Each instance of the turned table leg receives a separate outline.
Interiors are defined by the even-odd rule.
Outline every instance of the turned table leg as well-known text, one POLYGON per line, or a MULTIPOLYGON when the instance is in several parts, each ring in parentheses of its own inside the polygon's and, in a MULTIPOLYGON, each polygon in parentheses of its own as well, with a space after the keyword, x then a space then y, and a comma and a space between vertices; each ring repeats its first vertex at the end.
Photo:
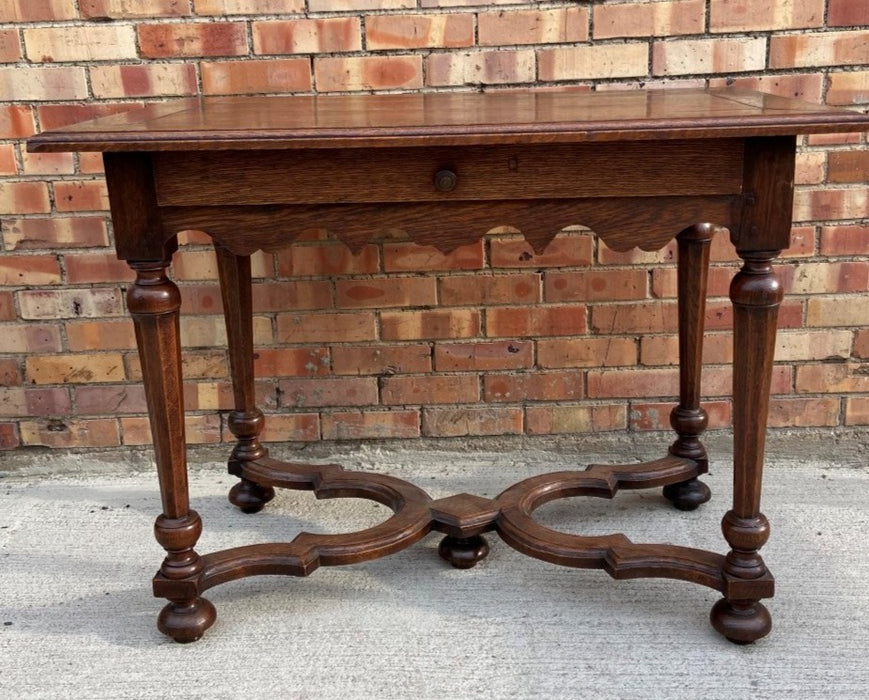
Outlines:
POLYGON ((253 345, 251 270, 250 256, 238 256, 221 246, 215 244, 228 342, 235 408, 229 415, 228 426, 237 441, 229 460, 228 467, 230 473, 240 478, 239 483, 233 486, 229 494, 229 501, 246 513, 257 513, 276 495, 273 487, 260 485, 243 477, 243 464, 267 456, 267 451, 260 443, 258 438, 264 426, 264 416, 256 406, 255 395, 253 345))
POLYGON ((202 562, 194 547, 201 533, 202 525, 199 515, 189 508, 179 326, 180 293, 164 272, 169 262, 130 262, 130 266, 136 271, 137 277, 127 294, 128 307, 134 321, 153 438, 163 509, 155 524, 155 537, 168 553, 155 580, 155 593, 170 599, 157 620, 160 631, 180 642, 196 641, 214 622, 216 617, 214 605, 197 595, 196 577, 202 571, 202 562))
MULTIPOLYGON (((706 451, 699 438, 708 425, 708 415, 700 405, 702 354, 710 245, 715 227, 707 223, 684 229, 678 236, 678 282, 680 402, 671 412, 670 424, 679 436, 670 448, 671 455, 696 460, 702 473, 706 473, 708 463, 706 451)), ((681 510, 693 510, 710 499, 710 491, 707 485, 696 478, 664 486, 663 495, 681 510)))
POLYGON ((726 558, 724 573, 730 585, 723 598, 714 606, 711 615, 712 625, 728 639, 737 643, 750 643, 768 634, 771 629, 771 616, 758 598, 740 596, 740 582, 767 579, 771 596, 772 580, 758 551, 769 538, 769 523, 760 510, 763 460, 776 331, 777 311, 782 298, 782 291, 770 262, 778 252, 739 252, 745 263, 731 284, 730 295, 734 309, 734 373, 733 377, 734 471, 734 491, 733 508, 723 517, 722 530, 731 549, 726 558))

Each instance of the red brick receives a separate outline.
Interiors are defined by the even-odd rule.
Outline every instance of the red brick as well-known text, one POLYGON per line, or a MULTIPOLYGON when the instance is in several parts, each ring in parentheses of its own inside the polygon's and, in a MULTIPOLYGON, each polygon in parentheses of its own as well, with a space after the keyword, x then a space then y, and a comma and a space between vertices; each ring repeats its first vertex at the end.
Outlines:
MULTIPOLYGON (((339 10, 346 12, 356 10, 374 10, 407 9, 414 4, 411 0, 308 0, 308 9, 312 12, 329 12, 339 10)), ((423 7, 430 6, 436 6, 431 4, 426 5, 424 0, 423 1, 423 7)))
POLYGON ((81 181, 64 181, 54 183, 54 188, 56 208, 60 212, 89 211, 105 211, 109 210, 108 194, 104 180, 83 180, 81 181))
POLYGON ((14 305, 14 297, 12 292, 4 292, 0 291, 0 321, 5 321, 14 320, 16 316, 14 305))
POLYGON ((0 387, 20 386, 23 382, 23 377, 17 358, 0 358, 0 387))
POLYGON ((82 17, 86 19, 118 19, 190 16, 188 0, 79 0, 82 17))
POLYGON ((805 137, 808 146, 827 146, 832 145, 836 146, 843 145, 852 145, 861 143, 862 135, 858 133, 829 133, 825 134, 812 134, 805 137))
MULTIPOLYGON (((675 261, 677 256, 677 244, 674 238, 670 243, 656 251, 646 251, 636 248, 626 251, 616 251, 609 248, 602 240, 599 245, 597 257, 600 264, 605 265, 651 265, 663 263, 671 263, 675 261)), ((715 237, 712 244, 714 249, 716 239, 722 237, 715 237)), ((731 246, 728 250, 733 250, 731 246)))
POLYGON ((73 154, 69 153, 29 153, 25 151, 21 154, 24 173, 30 175, 52 175, 71 174, 75 172, 75 163, 73 154))
POLYGON ((94 96, 101 99, 131 97, 175 96, 194 95, 198 90, 196 73, 194 64, 142 64, 140 65, 114 65, 90 66, 90 72, 92 89, 94 96))
POLYGON ((844 422, 846 426, 861 425, 869 425, 869 397, 847 397, 845 403, 845 418, 844 422))
POLYGON ((254 356, 255 376, 269 377, 286 376, 309 376, 329 374, 329 352, 327 348, 260 348, 255 351, 254 356))
POLYGON ((508 369, 530 368, 533 363, 533 345, 531 341, 517 341, 478 342, 472 343, 440 343, 435 345, 435 370, 439 372, 450 371, 508 369))
POLYGON ((89 318, 120 315, 124 313, 122 295, 119 289, 109 288, 96 288, 90 289, 26 290, 17 293, 21 318, 28 320, 72 318, 89 318))
POLYGON ((768 422, 769 427, 816 427, 823 426, 830 427, 839 425, 839 400, 836 396, 825 398, 773 398, 770 403, 768 422))
POLYGON ((435 53, 426 57, 426 84, 432 86, 487 85, 522 83, 530 83, 535 81, 535 56, 533 50, 503 50, 435 53))
MULTIPOLYGON (((659 299, 676 298, 678 281, 676 269, 669 267, 652 269, 652 296, 659 299)), ((709 269, 708 280, 708 297, 715 297, 728 296, 730 283, 738 269, 731 267, 714 266, 709 269)))
POLYGON ((823 262, 821 263, 805 263, 797 265, 794 269, 794 277, 791 284, 785 286, 785 293, 790 294, 818 294, 834 292, 859 292, 869 290, 869 263, 865 262, 823 262))
POLYGON ((796 393, 820 393, 827 394, 850 393, 864 393, 869 392, 869 375, 865 371, 864 365, 856 363, 838 363, 834 364, 815 364, 801 365, 796 368, 796 393))
POLYGON ((25 138, 35 133, 35 127, 32 110, 29 105, 4 105, 0 107, 0 138, 25 138))
POLYGON ((43 446, 55 448, 110 447, 119 446, 120 440, 117 420, 102 418, 90 420, 64 420, 52 419, 41 421, 21 421, 20 426, 22 446, 43 446))
POLYGON ((422 424, 422 435, 434 437, 458 437, 476 435, 492 435, 521 434, 523 430, 523 413, 521 408, 493 407, 423 408, 422 424))
POLYGON ((526 408, 526 433, 533 434, 594 433, 598 432, 625 429, 627 424, 627 410, 625 405, 619 404, 579 406, 561 405, 531 406, 526 408))
POLYGON ((485 264, 483 240, 475 243, 460 247, 449 253, 445 254, 430 246, 421 246, 414 243, 383 244, 384 268, 387 272, 404 271, 440 270, 473 270, 482 268, 485 264))
MULTIPOLYGON (((673 366, 678 365, 679 359, 678 337, 673 335, 667 336, 654 335, 641 338, 640 363, 646 366, 673 366)), ((732 333, 705 333, 702 357, 705 365, 732 363, 732 333)))
POLYGON ((770 68, 777 69, 799 67, 857 65, 867 63, 867 43, 869 43, 869 31, 851 31, 847 32, 828 32, 817 34, 780 35, 771 37, 769 63, 770 68))
POLYGON ((676 75, 742 72, 763 70, 765 64, 766 48, 766 40, 759 38, 740 38, 738 39, 697 39, 655 42, 653 49, 652 69, 653 75, 676 75))
POLYGON ((90 153, 78 153, 79 164, 78 168, 80 173, 84 175, 87 174, 104 175, 104 169, 101 153, 88 152, 90 153))
MULTIPOLYGON (((643 403, 631 402, 629 417, 629 430, 671 430, 669 417, 675 402, 643 403)), ((730 426, 731 418, 731 405, 729 401, 703 401, 702 406, 707 413, 709 422, 708 429, 722 429, 730 426)))
POLYGON ((0 385, 0 416, 17 418, 28 416, 46 416, 69 415, 72 406, 68 391, 62 388, 39 388, 17 387, 4 388, 0 385))
POLYGON ((710 0, 710 32, 732 32, 774 30, 819 27, 824 24, 824 0, 796 0, 792 2, 781 2, 777 0, 710 0))
POLYGON ((581 399, 583 394, 584 373, 575 371, 557 371, 553 372, 532 372, 508 374, 484 374, 484 398, 488 402, 524 403, 528 401, 569 401, 581 399))
POLYGON ((65 261, 68 282, 73 284, 119 282, 131 282, 135 279, 135 275, 125 261, 118 260, 114 253, 92 253, 86 254, 65 255, 65 261))
POLYGON ((827 26, 840 26, 844 27, 851 26, 869 25, 869 4, 864 0, 828 0, 827 19, 827 26))
POLYGON ((331 440, 409 438, 416 438, 420 436, 420 416, 418 410, 366 411, 342 411, 325 413, 321 418, 323 439, 331 440))
POLYGON ((475 403, 479 401, 479 381, 475 375, 440 376, 413 377, 401 376, 383 377, 381 389, 381 400, 384 405, 413 405, 475 403))
MULTIPOLYGON (((299 309, 326 309, 332 306, 332 291, 328 282, 320 280, 309 280, 287 281, 257 283, 253 284, 253 308, 255 312, 284 312, 299 309)), ((216 313, 221 310, 217 308, 212 312, 216 313)))
POLYGON ((377 380, 373 377, 347 378, 323 378, 310 379, 288 379, 279 381, 279 389, 281 393, 281 405, 288 407, 302 408, 316 406, 364 406, 377 404, 378 400, 377 380))
POLYGON ((314 343, 337 342, 355 342, 376 339, 375 314, 367 312, 356 312, 354 313, 320 313, 298 314, 282 314, 277 317, 277 338, 280 343, 314 343))
POLYGON ((16 154, 14 144, 0 144, 0 176, 14 176, 19 174, 18 165, 16 159, 16 154))
POLYGON ((6 99, 21 101, 78 100, 87 98, 87 86, 84 68, 73 66, 56 67, 52 66, 0 67, 0 90, 6 99))
POLYGON ((391 277, 379 279, 366 279, 338 280, 335 284, 335 292, 336 306, 347 308, 378 308, 420 306, 430 306, 436 304, 436 280, 432 277, 407 277, 399 278, 391 277))
POLYGON ((210 56, 237 56, 246 54, 248 49, 244 22, 201 22, 197 23, 143 24, 138 26, 138 36, 141 55, 145 58, 168 58, 210 56))
POLYGON ((852 189, 820 190, 799 190, 795 193, 794 212, 794 220, 798 222, 824 220, 855 219, 864 219, 869 217, 869 192, 864 188, 852 189))
POLYGON ((865 291, 862 295, 858 294, 816 297, 808 299, 806 320, 805 325, 809 327, 850 327, 866 325, 867 320, 865 291))
POLYGON ((37 384, 47 384, 112 382, 125 379, 124 365, 121 355, 117 353, 106 353, 102 354, 50 355, 26 358, 26 376, 28 381, 37 384))
POLYGON ((375 346, 336 346, 332 348, 332 369, 335 374, 344 375, 387 375, 432 372, 432 351, 428 344, 400 345, 385 345, 379 344, 375 346))
POLYGON ((231 61, 201 64, 203 94, 237 94, 303 92, 311 91, 312 86, 309 60, 301 58, 282 59, 231 61))
POLYGON ((617 5, 603 4, 593 6, 594 36, 595 40, 617 37, 668 36, 703 33, 705 22, 705 2, 701 0, 682 0, 678 2, 658 2, 654 3, 638 2, 617 5))
POLYGON ((73 391, 77 415, 107 415, 147 413, 147 406, 143 385, 122 385, 94 386, 76 386, 73 391))
POLYGON ((639 398, 665 396, 676 396, 678 392, 678 372, 674 369, 634 369, 632 370, 615 370, 593 371, 588 373, 588 397, 595 398, 634 397, 639 398))
POLYGON ((303 276, 325 276, 367 274, 379 272, 379 248, 374 245, 365 245, 360 252, 355 254, 343 244, 330 243, 323 245, 295 245, 277 253, 278 275, 282 277, 303 276))
POLYGON ((859 255, 865 254, 869 247, 869 225, 855 225, 831 226, 821 227, 820 249, 821 255, 828 256, 859 255))
POLYGON ((546 302, 573 301, 596 301, 641 299, 646 297, 647 273, 643 270, 597 270, 593 271, 572 272, 552 271, 546 273, 544 279, 544 298, 546 302))
POLYGON ((0 7, 0 22, 31 22, 75 19, 77 15, 75 0, 41 0, 37 3, 33 0, 6 0, 0 7))
POLYGON ((22 56, 21 46, 17 29, 4 29, 0 31, 0 62, 7 63, 13 63, 19 61, 22 56))
POLYGON ((344 57, 319 57, 314 59, 314 69, 317 91, 322 92, 422 88, 422 57, 415 56, 366 56, 344 57))
POLYGON ((648 74, 648 45, 643 42, 625 43, 538 50, 538 78, 545 81, 578 80, 641 77, 648 74))
POLYGON ((490 337, 533 337, 565 335, 577 335, 585 333, 587 329, 585 306, 580 305, 569 306, 495 307, 487 310, 486 319, 486 335, 490 337))
MULTIPOLYGON (((221 441, 221 424, 219 415, 186 415, 185 420, 186 443, 191 444, 202 444, 217 443, 221 441)), ((143 417, 125 417, 120 418, 121 433, 124 445, 148 445, 152 443, 150 428, 148 419, 143 417)))
POLYGON ((65 325, 68 349, 73 352, 103 350, 133 350, 136 346, 133 324, 130 320, 122 321, 88 321, 70 322, 65 325))
POLYGON ((288 415, 276 414, 270 414, 266 416, 264 431, 260 437, 265 442, 281 442, 294 441, 307 442, 320 440, 320 420, 318 414, 292 414, 288 415))
POLYGON ((494 305, 513 305, 523 303, 533 304, 540 301, 540 275, 533 273, 517 274, 454 276, 440 278, 440 302, 442 306, 467 305, 487 306, 494 305))
POLYGON ((221 15, 248 14, 253 15, 279 13, 294 13, 303 12, 305 8, 305 0, 193 0, 196 13, 201 15, 210 14, 221 15))
POLYGON ((203 280, 218 280, 217 260, 213 249, 199 250, 188 250, 180 250, 172 259, 172 271, 176 281, 203 280))
POLYGON ((584 338, 565 340, 541 339, 537 341, 538 353, 538 364, 545 368, 582 367, 623 366, 636 364, 638 354, 636 341, 632 338, 605 337, 607 338, 584 338))
POLYGON ((869 102, 869 70, 863 71, 831 72, 829 76, 829 84, 826 102, 831 105, 856 105, 861 106, 869 102))
POLYGON ((29 353, 59 352, 62 348, 60 333, 57 326, 40 325, 31 323, 25 324, 10 324, 4 325, 0 337, 0 352, 21 354, 29 353))
POLYGON ((592 306, 591 317, 591 327, 594 332, 623 334, 630 333, 656 333, 673 332, 677 330, 678 322, 678 314, 676 302, 650 302, 640 303, 601 305, 592 306))
POLYGON ((869 359, 869 329, 865 330, 857 330, 855 334, 852 353, 854 357, 865 359, 869 359))
POLYGON ((20 446, 20 438, 18 432, 18 426, 13 423, 0 423, 0 449, 14 449, 20 446))
POLYGON ((461 14, 431 15, 372 15, 366 18, 366 45, 369 50, 427 48, 450 48, 472 46, 474 42, 474 29, 473 14, 461 14))
POLYGON ((52 285, 59 284, 61 280, 61 272, 57 257, 52 255, 28 255, 22 256, 0 255, 0 285, 7 286, 42 285, 52 285))
POLYGON ((47 187, 43 182, 0 182, 0 210, 8 214, 45 213, 50 212, 50 205, 47 187))
MULTIPOLYGON (((495 46, 522 44, 568 43, 588 41, 588 9, 583 7, 543 10, 521 10, 515 11, 481 12, 478 15, 479 44, 495 46)), ((455 15, 461 17, 471 17, 468 15, 455 15)))
POLYGON ((828 181, 837 183, 862 182, 869 180, 869 150, 856 150, 854 151, 834 151, 829 153, 828 160, 828 181))
POLYGON ((387 340, 449 339, 474 337, 480 335, 480 313, 475 309, 456 309, 450 310, 383 312, 381 316, 382 339, 387 340))
MULTIPOLYGON (((228 362, 225 351, 210 349, 213 344, 209 344, 208 349, 201 350, 188 348, 182 355, 182 374, 186 380, 191 381, 202 379, 210 381, 229 377, 228 362)), ((128 368, 127 374, 130 381, 140 382, 142 378, 141 368, 137 354, 131 354, 126 356, 128 368)), ((182 341, 183 339, 183 326, 182 328, 182 341)))
POLYGON ((106 24, 104 25, 49 27, 42 27, 24 30, 24 41, 28 59, 33 62, 82 62, 133 59, 137 57, 135 34, 132 26, 123 24, 106 24))
POLYGON ((286 21, 274 21, 252 22, 254 53, 271 55, 290 54, 319 54, 362 50, 360 18, 352 17, 321 19, 301 19, 286 21))
POLYGON ((493 268, 532 268, 555 267, 586 266, 591 264, 593 253, 593 238, 589 235, 569 235, 562 234, 554 239, 545 250, 537 254, 524 239, 508 238, 493 238, 490 245, 491 264, 493 268))

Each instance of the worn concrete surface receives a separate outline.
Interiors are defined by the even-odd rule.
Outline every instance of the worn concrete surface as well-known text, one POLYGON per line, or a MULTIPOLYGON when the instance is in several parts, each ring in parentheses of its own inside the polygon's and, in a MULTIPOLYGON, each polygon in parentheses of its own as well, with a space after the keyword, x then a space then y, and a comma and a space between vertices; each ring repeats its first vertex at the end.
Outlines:
MULTIPOLYGON (((436 557, 438 534, 393 557, 345 568, 321 569, 308 579, 258 577, 220 586, 207 593, 218 609, 218 622, 196 645, 177 645, 158 634, 153 624, 161 603, 150 596, 149 581, 162 556, 150 532, 160 504, 148 452, 95 456, 47 452, 0 454, 0 698, 298 698, 302 699, 533 698, 855 698, 869 698, 869 495, 869 435, 865 432, 775 434, 770 443, 764 505, 774 531, 764 554, 777 579, 777 596, 768 604, 774 619, 773 635, 750 647, 737 647, 719 638, 706 621, 717 592, 664 579, 615 582, 602 572, 569 570, 522 557, 493 535, 491 556, 472 571, 454 571, 436 557)), ((411 480, 438 497, 461 491, 491 496, 527 475, 597 462, 659 457, 668 437, 609 437, 575 439, 459 441, 321 445, 301 451, 307 458, 336 460, 353 469, 386 471, 411 480)), ((204 552, 244 543, 291 538, 301 529, 320 532, 353 531, 381 521, 388 511, 364 500, 317 501, 307 492, 282 492, 263 513, 247 517, 229 506, 224 494, 232 482, 212 449, 193 452, 190 494, 206 525, 199 549, 204 552)), ((730 499, 729 439, 722 434, 710 436, 712 503, 690 514, 667 508, 657 490, 621 493, 614 501, 574 499, 552 503, 538 511, 538 519, 549 526, 584 534, 623 531, 636 541, 669 542, 724 551, 718 523, 730 499)))

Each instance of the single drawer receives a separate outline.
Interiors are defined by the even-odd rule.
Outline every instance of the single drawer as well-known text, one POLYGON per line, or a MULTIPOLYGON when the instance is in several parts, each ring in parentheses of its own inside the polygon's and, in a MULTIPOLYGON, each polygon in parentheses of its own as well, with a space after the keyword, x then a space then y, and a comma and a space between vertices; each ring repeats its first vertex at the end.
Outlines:
POLYGON ((163 206, 209 205, 218 201, 226 205, 417 202, 448 200, 494 200, 583 198, 617 196, 715 195, 741 193, 742 183, 743 140, 737 139, 712 140, 517 146, 431 147, 415 148, 169 152, 153 154, 158 201, 163 206))

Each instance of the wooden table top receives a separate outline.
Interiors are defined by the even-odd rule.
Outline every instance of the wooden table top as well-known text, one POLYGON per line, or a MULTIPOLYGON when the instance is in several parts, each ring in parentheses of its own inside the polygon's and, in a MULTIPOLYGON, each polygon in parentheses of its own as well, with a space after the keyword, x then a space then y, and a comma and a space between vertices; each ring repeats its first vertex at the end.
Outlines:
POLYGON ((175 99, 37 135, 27 142, 30 151, 146 151, 381 147, 392 146, 453 145, 655 140, 785 135, 869 130, 869 114, 817 105, 762 93, 727 88, 713 90, 691 89, 590 92, 525 90, 487 93, 434 93, 322 96, 239 96, 175 99))

